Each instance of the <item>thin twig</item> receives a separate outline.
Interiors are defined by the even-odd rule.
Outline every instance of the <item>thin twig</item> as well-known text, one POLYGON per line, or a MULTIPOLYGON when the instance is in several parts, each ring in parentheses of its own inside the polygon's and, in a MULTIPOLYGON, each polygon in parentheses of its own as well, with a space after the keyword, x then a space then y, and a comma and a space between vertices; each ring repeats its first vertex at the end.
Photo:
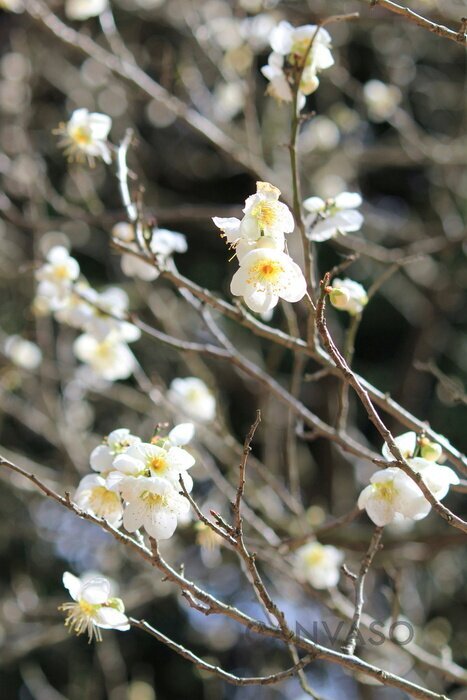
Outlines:
POLYGON ((438 24, 420 15, 409 8, 398 4, 390 0, 362 0, 368 5, 373 8, 379 6, 403 17, 409 21, 437 35, 454 41, 459 44, 467 45, 467 38, 465 26, 461 19, 460 24, 460 31, 453 30, 443 25, 438 24))
POLYGON ((350 629, 347 637, 345 643, 342 648, 343 652, 347 654, 353 655, 355 650, 360 624, 364 601, 364 587, 365 579, 374 557, 377 552, 380 548, 380 544, 383 532, 383 527, 377 527, 374 532, 367 552, 361 564, 360 570, 355 582, 355 609, 350 629))

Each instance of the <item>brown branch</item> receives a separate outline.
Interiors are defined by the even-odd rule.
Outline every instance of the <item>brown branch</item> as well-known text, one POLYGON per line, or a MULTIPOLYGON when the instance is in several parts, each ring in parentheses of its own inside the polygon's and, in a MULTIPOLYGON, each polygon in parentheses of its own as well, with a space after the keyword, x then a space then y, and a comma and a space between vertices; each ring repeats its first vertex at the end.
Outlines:
POLYGON ((257 410, 255 420, 251 426, 249 431, 245 439, 243 447, 243 453, 239 468, 239 482, 235 501, 233 505, 234 523, 234 529, 238 537, 242 532, 242 525, 241 506, 244 493, 247 461, 251 450, 251 444, 257 429, 261 421, 261 414, 260 410, 257 410))
POLYGON ((208 141, 231 160, 253 175, 269 181, 275 177, 268 167, 249 150, 232 139, 207 118, 171 94, 133 62, 117 56, 101 47, 88 36, 69 27, 50 11, 46 4, 39 0, 26 0, 25 5, 26 12, 50 31, 62 42, 78 50, 106 67, 115 74, 129 81, 145 94, 162 104, 172 115, 181 120, 204 139, 208 141))
MULTIPOLYGON (((152 551, 109 525, 104 519, 98 518, 80 509, 73 503, 55 492, 44 484, 32 474, 0 456, 0 466, 4 466, 20 474, 31 481, 45 494, 80 517, 92 522, 111 534, 116 540, 129 547, 146 561, 162 572, 166 579, 172 582, 198 602, 198 609, 203 609, 204 614, 223 614, 252 631, 266 636, 285 641, 282 631, 250 617, 235 607, 227 605, 205 591, 176 571, 165 562, 158 551, 157 542, 151 538, 152 551)), ((412 696, 421 700, 448 700, 447 696, 429 690, 398 676, 366 662, 356 657, 343 654, 327 648, 295 633, 290 640, 293 644, 307 652, 315 658, 336 663, 356 673, 362 673, 371 677, 388 686, 399 688, 412 696)))
POLYGON ((325 290, 329 282, 329 275, 327 273, 321 283, 321 292, 317 307, 317 327, 323 343, 346 382, 354 389, 366 410, 369 419, 377 429, 396 461, 391 463, 376 458, 373 462, 387 466, 398 466, 417 484, 425 497, 439 515, 451 525, 467 533, 467 523, 453 513, 435 498, 424 482, 421 474, 415 473, 402 455, 394 440, 393 436, 381 419, 374 407, 368 393, 351 370, 335 345, 328 331, 324 314, 326 295, 325 290))
POLYGON ((374 532, 367 552, 361 563, 361 567, 355 581, 355 609, 350 629, 347 637, 345 643, 342 648, 343 652, 347 654, 353 655, 355 650, 363 610, 364 598, 364 587, 365 579, 375 555, 381 546, 380 543, 383 532, 383 527, 377 527, 374 532))
POLYGON ((405 18, 409 21, 439 36, 452 40, 459 44, 463 45, 467 45, 467 38, 464 20, 460 21, 461 25, 459 31, 453 30, 443 25, 438 24, 420 15, 409 8, 398 4, 390 0, 370 0, 369 4, 367 0, 363 0, 372 7, 379 6, 405 18))
POLYGON ((150 625, 147 621, 130 618, 130 622, 132 626, 143 630, 192 663, 198 668, 213 674, 230 684, 238 686, 255 685, 270 685, 281 682, 286 679, 291 677, 311 662, 313 657, 310 655, 305 656, 296 664, 290 668, 267 676, 251 677, 239 677, 226 671, 218 666, 215 666, 205 661, 186 648, 171 639, 150 625))

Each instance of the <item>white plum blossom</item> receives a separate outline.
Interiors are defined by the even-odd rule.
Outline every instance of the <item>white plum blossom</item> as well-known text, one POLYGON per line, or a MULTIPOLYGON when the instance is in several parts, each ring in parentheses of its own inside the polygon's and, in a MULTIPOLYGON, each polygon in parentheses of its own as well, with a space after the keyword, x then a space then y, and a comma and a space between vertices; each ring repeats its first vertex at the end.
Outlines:
POLYGON ((5 354, 14 364, 23 369, 30 370, 36 369, 40 364, 42 360, 42 353, 39 347, 34 343, 25 339, 18 335, 12 335, 5 340, 4 349, 5 354))
POLYGON ((121 491, 126 504, 123 516, 123 525, 127 531, 134 532, 143 526, 149 535, 157 539, 169 539, 173 534, 177 526, 178 518, 187 514, 190 508, 189 501, 179 493, 167 479, 154 476, 129 479, 125 479, 121 485, 121 491))
POLYGON ((298 108, 301 109, 305 103, 305 97, 315 91, 319 85, 318 72, 332 66, 335 63, 330 50, 331 38, 329 34, 324 28, 313 25, 294 27, 283 20, 271 33, 270 44, 273 50, 268 59, 268 64, 261 69, 262 73, 269 80, 268 93, 280 101, 292 102, 293 96, 293 90, 292 83, 294 70, 300 70, 304 63, 303 70, 301 74, 298 95, 298 108))
POLYGON ((150 248, 153 253, 163 258, 167 258, 171 256, 175 253, 185 253, 188 249, 186 238, 183 234, 167 229, 154 229, 150 241, 150 248))
MULTIPOLYGON (((164 263, 175 253, 185 253, 188 248, 186 238, 183 234, 166 229, 154 228, 151 233, 151 237, 149 243, 149 249, 157 257, 159 262, 164 263)), ((160 272, 158 268, 149 258, 147 262, 137 255, 130 253, 123 253, 121 260, 121 265, 123 273, 127 276, 136 277, 145 281, 153 281, 159 276, 160 272)), ((132 251, 141 255, 141 251, 135 240, 135 234, 134 227, 130 224, 122 222, 113 227, 112 231, 112 235, 116 238, 125 242, 132 251)))
POLYGON ((332 286, 328 289, 330 303, 336 308, 340 310, 347 311, 350 315, 354 316, 361 313, 368 302, 368 296, 363 286, 357 282, 349 278, 341 279, 337 278, 333 280, 332 286))
MULTIPOLYGON (((415 432, 410 431, 395 437, 395 442, 402 455, 414 472, 421 474, 424 482, 430 491, 437 500, 442 500, 447 494, 451 485, 460 484, 457 474, 449 467, 435 463, 442 455, 442 450, 440 445, 429 440, 425 437, 418 437, 415 432)), ((389 461, 395 459, 386 443, 382 447, 382 455, 389 461)))
POLYGON ((321 242, 330 239, 338 233, 354 232, 360 230, 364 220, 362 214, 356 210, 362 203, 362 197, 357 193, 344 192, 326 201, 318 197, 310 197, 303 202, 303 207, 309 214, 306 221, 308 231, 307 235, 312 241, 321 242))
POLYGON ((398 468, 389 468, 375 472, 372 476, 369 485, 363 489, 358 500, 359 509, 366 509, 368 516, 376 525, 381 527, 404 518, 418 520, 427 516, 431 509, 430 504, 414 481, 404 472, 398 468))
POLYGON ((279 202, 280 190, 268 182, 257 182, 257 192, 246 199, 243 211, 244 215, 242 219, 231 217, 226 218, 214 217, 213 222, 223 233, 228 243, 234 247, 238 242, 254 243, 264 236, 278 242, 280 249, 283 250, 284 244, 284 234, 294 231, 294 220, 291 212, 285 203, 279 202))
POLYGON ((89 474, 81 480, 74 495, 74 501, 79 507, 97 517, 104 518, 107 522, 115 527, 119 527, 122 521, 123 507, 119 494, 107 488, 105 479, 97 474, 89 474))
POLYGON ((182 411, 186 415, 195 420, 203 422, 211 421, 215 418, 216 412, 216 401, 214 396, 207 386, 201 379, 194 377, 188 377, 184 378, 177 378, 173 380, 167 393, 167 398, 171 403, 182 411))
POLYGON ((65 13, 68 19, 82 21, 86 20, 86 19, 100 15, 108 6, 108 0, 66 0, 65 7, 65 13))
POLYGON ((87 159, 92 166, 95 158, 102 158, 107 164, 111 163, 111 151, 107 140, 112 124, 111 118, 107 115, 99 113, 90 113, 86 108, 74 110, 68 122, 60 124, 55 132, 63 137, 59 144, 64 150, 69 159, 83 162, 87 159))
MULTIPOLYGON (((438 461, 442 456, 442 449, 440 444, 431 441, 424 436, 417 436, 416 432, 410 431, 396 437, 395 442, 401 453, 404 458, 420 457, 429 461, 438 461)), ((392 460, 393 456, 386 442, 382 449, 383 456, 388 460, 392 460)))
POLYGON ((448 493, 451 485, 457 485, 460 481, 456 473, 450 468, 445 465, 440 465, 431 460, 424 459, 420 457, 409 459, 406 461, 414 471, 422 476, 424 482, 430 491, 437 500, 442 500, 448 493))
POLYGON ((234 275, 231 282, 231 294, 242 297, 249 308, 258 313, 264 313, 276 306, 280 298, 290 302, 296 302, 302 299, 306 292, 306 281, 300 268, 287 254, 275 249, 265 248, 261 248, 250 251, 240 262, 240 267, 234 275))
POLYGON ((343 553, 336 548, 330 545, 323 545, 317 542, 313 542, 300 547, 295 553, 295 558, 294 567, 299 579, 307 581, 316 589, 327 589, 336 586, 339 580, 340 572, 340 566, 344 558, 343 553))
POLYGON ((65 301, 70 292, 73 283, 78 279, 80 272, 80 268, 78 262, 72 257, 64 246, 54 246, 48 252, 46 256, 46 262, 36 271, 35 276, 39 283, 37 293, 39 297, 43 297, 49 300, 49 309, 59 308, 65 301))
POLYGON ((90 642, 94 638, 98 641, 102 640, 100 629, 112 629, 123 631, 130 629, 128 617, 124 613, 124 604, 120 598, 111 597, 111 586, 109 581, 101 576, 79 578, 66 571, 63 575, 63 585, 68 590, 73 601, 61 605, 60 610, 66 612, 65 626, 78 635, 87 632, 90 642))
POLYGON ((187 422, 176 425, 169 433, 167 437, 167 441, 174 446, 182 447, 187 444, 193 439, 195 432, 195 426, 191 423, 187 422))
POLYGON ((396 111, 402 99, 402 93, 398 87, 391 85, 387 85, 380 81, 374 79, 367 82, 363 87, 363 95, 365 103, 367 107, 369 118, 375 122, 383 122, 390 118, 396 111))
POLYGON ((90 287, 83 295, 90 306, 91 311, 83 321, 82 328, 99 340, 104 340, 110 333, 126 342, 134 342, 140 338, 142 332, 136 326, 122 319, 128 314, 129 302, 128 296, 125 291, 118 287, 111 287, 100 293, 90 287))
MULTIPOLYGON (((394 441, 402 455, 404 459, 412 458, 416 455, 417 445, 417 433, 410 431, 395 437, 394 441)), ((388 446, 385 442, 382 448, 382 455, 389 461, 393 460, 394 458, 388 446)))
POLYGON ((121 428, 113 431, 108 435, 103 444, 99 445, 91 452, 90 459, 90 464, 92 469, 105 475, 112 470, 115 457, 123 453, 131 446, 141 442, 140 438, 131 434, 129 430, 125 428, 121 428))
POLYGON ((166 442, 162 437, 156 444, 139 442, 129 447, 125 452, 114 459, 113 466, 114 470, 109 475, 107 481, 109 487, 122 489, 127 481, 142 477, 156 477, 168 480, 175 488, 179 488, 179 481, 181 474, 188 493, 193 489, 193 481, 187 470, 195 464, 195 459, 185 450, 180 447, 167 443, 167 450, 165 446, 166 442))
MULTIPOLYGON (((81 279, 74 283, 73 287, 65 297, 61 301, 59 304, 55 304, 53 309, 56 320, 74 328, 83 329, 95 313, 90 303, 86 300, 94 291, 85 280, 81 279)), ((37 293, 40 294, 40 285, 37 293)))
POLYGON ((73 347, 74 353, 79 360, 89 365, 95 374, 108 381, 114 381, 120 379, 126 379, 132 374, 136 366, 136 359, 126 343, 122 341, 118 333, 117 334, 111 333, 103 340, 99 340, 89 333, 84 333, 75 340, 73 347))

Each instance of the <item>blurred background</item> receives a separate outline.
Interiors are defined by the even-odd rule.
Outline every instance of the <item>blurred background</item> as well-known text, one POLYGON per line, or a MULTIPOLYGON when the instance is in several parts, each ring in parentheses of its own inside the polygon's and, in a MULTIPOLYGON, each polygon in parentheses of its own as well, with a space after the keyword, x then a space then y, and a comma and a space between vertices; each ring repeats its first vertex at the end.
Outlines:
MULTIPOLYGON (((128 162, 144 188, 144 203, 157 225, 184 233, 190 250, 174 259, 181 273, 228 299, 234 264, 210 217, 237 215, 267 168, 275 174, 274 184, 290 195, 288 140, 290 109, 265 95, 267 84, 259 69, 268 62, 270 30, 283 18, 298 26, 336 13, 360 11, 359 20, 329 25, 336 65, 322 74, 318 91, 309 98, 300 138, 303 196, 331 197, 345 190, 362 192, 365 223, 362 232, 319 245, 318 264, 321 275, 352 251, 361 255, 346 273, 367 287, 391 271, 366 309, 357 337, 354 367, 362 375, 464 451, 466 442, 465 219, 467 214, 466 71, 466 49, 365 2, 333 0, 275 2, 271 0, 121 0, 111 5, 120 35, 110 34, 112 51, 131 52, 140 66, 169 92, 207 118, 238 145, 230 156, 174 115, 174 110, 58 38, 26 12, 0 12, 0 342, 17 333, 39 344, 44 360, 33 373, 15 365, 5 352, 0 356, 0 441, 4 455, 56 485, 57 490, 73 489, 89 468, 89 453, 113 428, 126 427, 148 440, 156 422, 178 418, 157 397, 176 376, 200 376, 216 393, 219 409, 217 424, 197 430, 196 496, 201 505, 228 513, 229 484, 234 484, 240 446, 258 407, 264 419, 252 453, 266 468, 252 468, 246 496, 253 510, 283 537, 298 535, 352 509, 375 466, 340 452, 323 439, 297 443, 297 463, 303 479, 298 509, 285 506, 268 474, 285 484, 284 447, 288 419, 285 409, 247 378, 225 364, 185 355, 143 338, 134 351, 155 389, 151 399, 133 379, 113 384, 87 382, 71 350, 76 331, 34 313, 34 270, 53 244, 67 245, 93 287, 119 284, 129 294, 132 309, 148 322, 179 337, 205 341, 210 338, 196 316, 167 281, 144 282, 125 277, 109 238, 113 225, 125 219, 113 170, 99 161, 94 168, 67 162, 52 131, 77 108, 106 113, 113 119, 111 139, 116 145, 130 126, 137 137, 128 162), (244 153, 265 166, 257 174, 244 153)), ((127 608, 209 660, 241 675, 258 675, 289 664, 279 644, 246 634, 231 621, 195 614, 157 573, 140 564, 105 534, 41 497, 20 479, 2 473, 0 543, 0 698, 7 700, 229 700, 302 698, 296 679, 274 687, 234 688, 206 675, 140 631, 105 633, 102 645, 68 636, 57 606, 68 598, 61 584, 62 571, 100 571, 117 581, 127 608)), ((413 624, 414 642, 438 659, 465 663, 467 643, 466 559, 461 536, 433 515, 408 530, 387 528, 385 546, 368 578, 368 611, 377 621, 399 615, 413 624)), ((189 522, 163 548, 168 558, 213 593, 253 614, 261 615, 233 555, 189 522)), ((316 638, 328 644, 321 622, 336 627, 339 610, 349 611, 350 583, 343 579, 338 598, 307 594, 272 561, 266 575, 284 612, 316 638)), ((462 683, 430 669, 393 644, 365 645, 359 652, 366 659, 458 700, 467 699, 462 683)), ((388 700, 407 697, 400 691, 377 687, 330 664, 316 663, 309 670, 309 680, 325 699, 388 700)), ((290 354, 227 320, 222 327, 241 352, 288 385, 292 362, 290 354)), ((350 568, 356 568, 371 534, 371 523, 363 516, 349 526, 322 535, 321 541, 343 548, 350 568)), ((327 376, 303 383, 301 399, 324 420, 333 423, 337 404, 337 380, 327 376)), ((412 9, 456 30, 467 9, 463 0, 411 0, 412 9)), ((379 453, 382 442, 355 401, 351 405, 351 435, 379 453)), ((71 25, 109 50, 105 15, 71 25)), ((328 319, 336 341, 341 344, 348 319, 331 308, 328 319)), ((463 494, 451 494, 447 505, 460 515, 467 515, 463 494)), ((291 320, 281 306, 270 323, 286 330, 291 320)), ((390 416, 387 424, 396 435, 406 430, 390 416)), ((49 7, 67 22, 62 4, 54 1, 49 7)), ((291 243, 292 256, 300 258, 298 241, 291 243)), ((307 376, 320 368, 310 360, 307 376)), ((262 540, 251 531, 252 545, 262 540)))

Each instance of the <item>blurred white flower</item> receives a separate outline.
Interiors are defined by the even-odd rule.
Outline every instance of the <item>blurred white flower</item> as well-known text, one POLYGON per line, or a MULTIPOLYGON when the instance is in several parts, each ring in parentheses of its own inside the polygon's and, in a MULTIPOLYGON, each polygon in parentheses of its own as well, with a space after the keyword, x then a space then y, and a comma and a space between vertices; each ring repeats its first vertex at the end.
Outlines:
POLYGON ((20 13, 24 11, 24 4, 22 0, 0 0, 0 9, 7 11, 16 13, 20 13))
MULTIPOLYGON (((166 229, 159 229, 155 228, 152 232, 149 247, 152 253, 158 257, 159 261, 163 263, 175 253, 183 253, 187 251, 187 243, 186 238, 183 234, 166 229)), ((150 259, 146 262, 136 255, 129 253, 123 253, 121 260, 121 266, 124 274, 131 277, 137 277, 145 281, 153 281, 159 276, 160 272, 156 265, 150 259)), ((136 253, 142 254, 135 240, 135 235, 133 225, 122 222, 113 227, 112 232, 113 236, 123 241, 136 253)))
POLYGON ((358 500, 359 509, 366 509, 368 516, 378 526, 384 526, 402 517, 417 520, 424 518, 431 511, 431 506, 413 480, 399 468, 389 468, 375 472, 372 476, 369 484, 361 493, 358 500))
POLYGON ((402 97, 401 91, 398 87, 391 85, 387 85, 378 80, 369 80, 363 87, 363 96, 367 107, 369 118, 373 121, 378 122, 382 122, 387 120, 395 113, 401 101, 402 97))
POLYGON ((79 360, 89 365, 92 370, 99 376, 108 381, 114 381, 120 379, 127 379, 132 373, 136 366, 136 360, 126 343, 121 340, 119 336, 112 333, 106 337, 104 341, 100 341, 90 334, 86 333, 78 337, 74 342, 73 349, 76 356, 79 360))
POLYGON ((69 19, 83 21, 89 18, 97 16, 103 12, 108 7, 108 0, 66 0, 65 5, 65 14, 69 19))
POLYGON ((363 286, 354 280, 347 278, 344 279, 334 278, 329 295, 330 303, 336 308, 340 310, 346 311, 351 315, 356 315, 360 313, 368 302, 368 296, 363 286))
POLYGON ((99 113, 90 113, 87 109, 83 108, 74 111, 67 123, 61 123, 55 132, 63 137, 59 143, 69 159, 83 162, 87 159, 90 164, 94 165, 94 158, 102 158, 107 164, 111 163, 111 151, 107 140, 112 124, 111 118, 107 115, 99 113))
POLYGON ((162 437, 157 444, 140 442, 129 447, 125 452, 114 459, 113 466, 115 470, 109 474, 107 484, 112 488, 123 488, 128 478, 156 477, 168 480, 178 491, 180 488, 179 479, 182 474, 187 491, 191 491, 193 487, 193 481, 187 470, 195 464, 195 459, 185 450, 177 446, 168 445, 168 450, 164 446, 165 441, 162 437))
POLYGON ((292 232, 295 226, 293 216, 286 204, 278 201, 281 193, 279 189, 267 182, 257 182, 257 192, 245 200, 244 217, 240 220, 234 217, 224 218, 214 217, 213 222, 223 233, 228 243, 234 246, 240 241, 252 243, 264 236, 278 241, 283 250, 284 234, 292 232))
POLYGON ((169 539, 173 534, 177 526, 177 518, 187 513, 190 508, 189 502, 185 497, 181 496, 171 483, 167 479, 156 477, 143 477, 135 479, 127 479, 122 482, 121 490, 124 499, 127 503, 123 516, 123 525, 127 531, 133 532, 143 526, 148 534, 157 539, 169 539))
POLYGON ((5 355, 17 366, 27 370, 34 370, 39 366, 42 360, 42 353, 40 349, 36 344, 17 335, 12 335, 5 340, 4 347, 5 355))
POLYGON ((167 439, 171 445, 181 447, 189 443, 193 439, 195 432, 195 426, 191 423, 182 423, 175 426, 169 433, 167 439))
POLYGON ((362 204, 362 197, 357 193, 344 192, 331 199, 324 200, 318 197, 310 197, 303 202, 304 209, 309 212, 306 221, 308 231, 307 235, 312 241, 321 242, 329 239, 339 233, 354 232, 359 230, 363 223, 363 217, 361 213, 355 210, 362 204))
POLYGON ((245 86, 242 81, 238 81, 222 82, 218 83, 215 88, 213 94, 213 111, 215 119, 222 122, 229 122, 240 112, 244 110, 245 94, 245 86))
MULTIPOLYGON (((67 295, 58 303, 54 301, 51 308, 54 312, 55 317, 60 323, 64 323, 74 328, 84 329, 87 323, 92 316, 94 312, 91 305, 84 298, 94 292, 86 281, 81 279, 75 283, 67 295)), ((41 284, 37 292, 40 293, 41 289, 41 284)))
POLYGON ((306 281, 300 268, 288 255, 278 250, 267 248, 258 248, 244 256, 240 262, 240 267, 234 275, 231 282, 231 293, 235 296, 241 296, 249 308, 258 313, 264 313, 276 306, 280 297, 289 302, 296 302, 303 298, 306 292, 306 281))
POLYGON ((82 327, 86 332, 92 335, 98 340, 102 341, 110 334, 128 343, 138 340, 142 332, 134 325, 121 319, 127 315, 129 306, 129 298, 125 291, 118 287, 111 287, 100 293, 90 287, 81 293, 91 306, 91 313, 84 319, 82 327))
POLYGON ((105 474, 112 470, 115 457, 123 453, 131 446, 140 442, 140 438, 131 434, 129 430, 125 428, 121 428, 113 431, 108 435, 103 444, 99 445, 91 452, 90 459, 91 468, 98 472, 105 474))
POLYGON ((295 553, 295 558, 294 567, 298 578, 307 581, 316 589, 327 589, 336 586, 339 580, 340 572, 340 566, 344 558, 343 553, 336 548, 330 545, 323 545, 317 542, 313 542, 300 547, 295 553))
POLYGON ((261 69, 262 73, 270 82, 268 89, 269 94, 281 101, 292 101, 293 97, 292 89, 286 70, 291 71, 305 62, 299 86, 299 93, 298 108, 301 109, 305 103, 305 96, 310 94, 318 88, 319 84, 317 73, 333 65, 334 61, 330 50, 331 38, 327 31, 314 25, 307 25, 295 27, 283 20, 271 33, 270 44, 273 51, 268 60, 268 65, 261 69))
POLYGON ((215 397, 203 381, 195 377, 187 377, 185 378, 177 378, 173 380, 167 393, 167 397, 170 402, 188 416, 195 420, 204 422, 214 420, 216 413, 216 404, 215 397))
POLYGON ((105 479, 97 474, 89 474, 81 480, 74 495, 73 499, 78 506, 84 510, 98 517, 104 518, 108 523, 115 527, 119 527, 122 521, 123 507, 119 494, 107 488, 105 479))
POLYGON ((131 628, 128 619, 124 612, 124 605, 121 599, 111 597, 111 584, 106 578, 98 576, 93 578, 85 577, 79 578, 66 571, 63 575, 63 585, 69 592, 74 602, 62 604, 59 609, 66 612, 65 626, 78 635, 87 632, 90 641, 94 638, 98 641, 102 640, 100 629, 115 629, 123 632, 131 628))
POLYGON ((48 251, 46 258, 46 262, 36 271, 35 276, 39 283, 37 291, 37 296, 47 298, 50 302, 50 308, 60 307, 70 292, 73 282, 79 277, 80 269, 78 262, 71 256, 66 248, 62 246, 55 246, 48 251))

